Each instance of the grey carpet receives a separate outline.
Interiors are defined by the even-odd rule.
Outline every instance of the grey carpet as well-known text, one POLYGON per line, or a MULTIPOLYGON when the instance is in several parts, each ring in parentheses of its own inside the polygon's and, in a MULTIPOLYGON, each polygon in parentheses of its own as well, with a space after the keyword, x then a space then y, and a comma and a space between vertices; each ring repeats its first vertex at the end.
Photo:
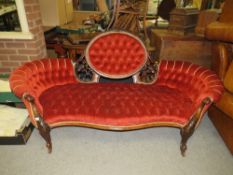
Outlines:
POLYGON ((27 144, 22 146, 0 146, 0 175, 30 175, 28 174, 38 175, 107 175, 165 175, 233 175, 233 157, 225 146, 222 140, 213 126, 209 119, 206 117, 189 141, 187 154, 185 158, 180 155, 179 146, 180 139, 179 130, 174 128, 153 128, 128 132, 117 132, 103 131, 92 129, 76 127, 69 127, 57 128, 52 130, 53 151, 51 155, 48 154, 43 141, 35 129, 27 144))

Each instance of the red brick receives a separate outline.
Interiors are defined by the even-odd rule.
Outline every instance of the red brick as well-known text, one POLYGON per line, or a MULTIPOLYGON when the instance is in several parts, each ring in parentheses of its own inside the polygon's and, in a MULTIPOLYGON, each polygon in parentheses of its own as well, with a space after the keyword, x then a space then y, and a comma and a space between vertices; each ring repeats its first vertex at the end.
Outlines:
POLYGON ((26 13, 31 12, 33 12, 33 7, 30 5, 25 5, 25 11, 26 13))
POLYGON ((13 61, 28 61, 28 56, 22 55, 11 55, 9 59, 13 61))
POLYGON ((19 65, 30 60, 31 59, 35 60, 36 59, 44 57, 46 54, 47 56, 46 51, 42 26, 41 14, 39 5, 38 0, 23 0, 26 11, 26 15, 31 19, 29 20, 28 21, 30 30, 31 28, 34 33, 35 37, 33 40, 29 40, 7 39, 1 39, 0 44, 0 66, 4 61, 4 72, 9 72, 15 68, 19 65), (18 44, 13 45, 8 43, 23 43, 24 47, 26 48, 21 48, 22 46, 18 44), (7 63, 10 62, 12 63, 7 63))
POLYGON ((34 20, 33 21, 36 19, 40 18, 40 13, 38 12, 34 13, 27 14, 27 19, 30 21, 34 20))
POLYGON ((46 58, 47 56, 47 50, 45 50, 41 53, 40 53, 38 57, 41 58, 46 58))
POLYGON ((37 33, 34 33, 34 38, 36 41, 40 39, 40 36, 39 38, 37 33))
POLYGON ((40 7, 38 3, 37 5, 33 5, 33 7, 32 5, 33 11, 37 12, 40 11, 40 7))
POLYGON ((30 5, 33 4, 38 3, 38 0, 24 0, 24 4, 26 5, 30 5))
POLYGON ((0 43, 0 48, 5 48, 5 47, 4 43, 0 43))
POLYGON ((42 52, 45 48, 45 46, 43 45, 42 46, 41 44, 40 49, 42 52))
POLYGON ((9 60, 9 59, 8 55, 0 55, 0 61, 5 60, 9 60))
POLYGON ((27 43, 26 42, 26 47, 29 48, 37 48, 42 45, 43 41, 42 43, 42 39, 39 40, 35 42, 27 43))
POLYGON ((44 32, 42 28, 41 27, 39 34, 40 37, 43 38, 44 38, 44 32))
POLYGON ((41 31, 36 34, 35 35, 35 39, 37 40, 41 38, 44 38, 44 33, 40 30, 41 31))
POLYGON ((39 27, 35 27, 29 30, 31 31, 31 32, 35 34, 38 34, 40 30, 40 28, 39 27))
POLYGON ((0 74, 6 73, 10 73, 11 71, 11 69, 9 68, 0 68, 0 74))
POLYGON ((11 67, 15 66, 19 66, 19 62, 3 61, 5 62, 2 62, 2 66, 11 67))
POLYGON ((31 61, 40 59, 42 58, 38 55, 33 55, 35 56, 30 56, 30 59, 31 61))
POLYGON ((6 47, 9 48, 25 48, 25 46, 24 42, 8 42, 10 43, 6 43, 6 47))
POLYGON ((14 49, 0 49, 0 54, 16 54, 16 50, 14 49))
POLYGON ((42 21, 43 20, 39 19, 35 21, 36 25, 41 25, 41 27, 42 27, 41 23, 42 25, 42 21))
POLYGON ((34 54, 32 55, 37 54, 39 53, 39 50, 35 49, 19 49, 18 52, 20 54, 28 54, 26 55, 34 54))
POLYGON ((22 65, 29 62, 28 59, 27 61, 23 61, 19 62, 19 65, 22 65))
POLYGON ((26 44, 26 48, 33 49, 31 48, 36 48, 36 43, 35 42, 31 42, 29 43, 24 43, 26 44))
POLYGON ((33 28, 34 27, 34 23, 35 22, 31 21, 29 23, 28 21, 29 28, 33 28))

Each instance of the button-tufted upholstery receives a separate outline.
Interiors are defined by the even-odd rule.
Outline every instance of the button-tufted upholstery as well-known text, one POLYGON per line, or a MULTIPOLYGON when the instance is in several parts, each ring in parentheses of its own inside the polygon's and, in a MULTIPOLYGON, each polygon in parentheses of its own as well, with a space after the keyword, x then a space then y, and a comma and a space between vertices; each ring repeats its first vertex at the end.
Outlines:
MULTIPOLYGON (((221 82, 215 74, 209 70, 197 65, 181 61, 161 61, 158 65, 158 69, 156 80, 151 84, 109 83, 82 83, 76 80, 71 59, 51 59, 47 58, 30 62, 23 65, 12 72, 10 79, 10 85, 13 92, 22 99, 28 110, 32 123, 37 127, 51 150, 51 144, 50 135, 48 135, 49 130, 46 126, 50 128, 67 125, 84 126, 102 129, 117 130, 129 130, 157 126, 171 126, 181 128, 182 137, 181 148, 183 154, 186 148, 184 145, 192 132, 192 128, 197 127, 209 105, 219 99, 223 91, 223 87, 221 82), (209 103, 203 103, 208 97, 209 103)), ((93 69, 98 73, 115 78, 133 75, 144 65, 147 55, 143 45, 137 38, 123 32, 115 33, 110 32, 109 35, 101 35, 94 39, 88 47, 86 51, 88 62, 93 69), (108 54, 108 47, 110 51, 108 54), (127 68, 123 65, 126 64, 127 68)))
POLYGON ((10 84, 14 93, 22 99, 23 93, 29 93, 35 97, 37 108, 43 118, 52 126, 56 126, 64 122, 76 122, 100 125, 108 125, 112 127, 140 125, 153 123, 157 122, 161 123, 165 122, 171 125, 183 126, 188 122, 201 102, 207 97, 214 101, 218 100, 222 91, 222 87, 221 83, 215 75, 210 71, 202 67, 185 62, 173 61, 161 61, 158 74, 157 80, 154 84, 150 85, 118 83, 96 83, 88 84, 78 83, 75 79, 72 69, 72 65, 70 59, 43 59, 27 63, 13 72, 10 79, 10 84))
POLYGON ((35 124, 35 122, 31 112, 29 103, 24 98, 23 100, 23 95, 27 93, 28 93, 34 97, 35 97, 35 101, 38 107, 38 109, 42 109, 43 108, 40 103, 39 104, 38 98, 41 94, 43 92, 51 87, 58 85, 66 84, 71 83, 77 83, 71 62, 69 59, 40 59, 42 60, 38 60, 31 62, 29 62, 20 67, 14 71, 11 75, 10 79, 10 83, 11 89, 15 95, 21 98, 24 102, 29 111, 33 123, 35 124))
POLYGON ((136 84, 112 83, 96 83, 94 84, 71 84, 55 86, 43 92, 39 98, 39 102, 43 108, 43 112, 42 114, 47 122, 52 125, 62 122, 71 121, 77 121, 83 123, 111 126, 111 127, 140 125, 150 123, 160 122, 173 123, 180 125, 185 125, 195 111, 195 106, 190 98, 177 90, 169 87, 148 85, 148 86, 136 84))
POLYGON ((31 62, 29 62, 25 64, 21 67, 16 70, 15 70, 13 75, 10 79, 10 83, 12 90, 18 97, 22 97, 25 92, 29 92, 33 95, 38 96, 40 96, 41 92, 42 92, 52 86, 70 83, 75 83, 76 81, 75 77, 74 76, 73 68, 71 63, 70 60, 66 59, 40 59, 42 60, 38 60, 31 62))
POLYGON ((147 54, 146 49, 144 45, 140 39, 128 33, 124 32, 114 32, 110 32, 102 33, 93 39, 88 45, 86 51, 86 57, 87 61, 91 68, 99 74, 106 77, 111 78, 125 78, 131 76, 140 70, 144 65, 147 59, 147 54))

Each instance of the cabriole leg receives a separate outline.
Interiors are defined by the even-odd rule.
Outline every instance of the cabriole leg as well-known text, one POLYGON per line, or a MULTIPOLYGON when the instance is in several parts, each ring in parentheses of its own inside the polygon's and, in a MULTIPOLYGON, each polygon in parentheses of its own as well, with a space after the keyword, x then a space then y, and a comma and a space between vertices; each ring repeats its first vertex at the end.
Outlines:
POLYGON ((48 153, 51 153, 52 151, 52 145, 50 133, 50 127, 44 122, 43 121, 40 117, 36 118, 40 120, 37 120, 37 124, 40 135, 43 137, 46 142, 46 146, 48 149, 48 153))
POLYGON ((46 142, 46 146, 48 149, 48 153, 51 153, 52 151, 52 146, 50 132, 50 128, 47 123, 44 122, 43 118, 42 118, 37 110, 34 99, 34 97, 29 94, 27 94, 27 93, 23 95, 23 98, 29 102, 31 106, 32 114, 36 122, 36 125, 38 129, 40 134, 44 139, 46 142))
POLYGON ((185 153, 187 149, 187 142, 190 137, 191 137, 195 130, 195 129, 197 126, 202 114, 203 114, 203 111, 205 106, 210 104, 211 102, 212 101, 208 98, 205 98, 202 102, 198 109, 197 110, 195 114, 189 122, 189 123, 182 128, 181 129, 180 133, 181 135, 181 139, 180 148, 182 156, 185 156, 185 153))
POLYGON ((194 132, 197 121, 197 119, 196 118, 192 118, 192 120, 190 121, 188 125, 186 125, 183 129, 182 127, 180 131, 181 137, 181 139, 180 148, 182 156, 185 156, 185 153, 187 149, 187 142, 190 137, 191 137, 194 132))

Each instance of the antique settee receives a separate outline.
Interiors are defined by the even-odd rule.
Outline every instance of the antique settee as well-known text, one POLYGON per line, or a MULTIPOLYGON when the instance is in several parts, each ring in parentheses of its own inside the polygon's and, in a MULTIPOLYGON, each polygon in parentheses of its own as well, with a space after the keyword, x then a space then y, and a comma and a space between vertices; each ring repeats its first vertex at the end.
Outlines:
POLYGON ((233 4, 231 0, 226 0, 222 10, 222 14, 220 16, 219 20, 208 25, 206 31, 206 38, 214 42, 212 47, 213 55, 212 68, 218 75, 223 82, 225 90, 223 95, 221 99, 217 104, 212 106, 209 111, 209 116, 213 123, 216 127, 223 139, 227 146, 233 155, 233 60, 233 9, 233 4))
POLYGON ((204 114, 212 103, 218 100, 222 94, 223 88, 222 84, 218 77, 212 71, 197 65, 181 61, 167 61, 155 62, 151 60, 142 41, 132 34, 121 31, 109 31, 101 34, 97 36, 89 43, 83 56, 76 60, 66 59, 54 59, 50 58, 37 60, 24 64, 12 72, 10 78, 10 85, 14 94, 21 98, 28 110, 31 121, 38 130, 46 142, 49 152, 51 152, 52 148, 50 133, 51 128, 62 126, 82 126, 106 130, 125 131, 158 126, 178 127, 182 136, 180 148, 183 156, 185 153, 187 141, 199 124, 204 114), (107 78, 113 79, 113 82, 106 82, 107 78), (106 77, 103 83, 100 77, 106 77))

